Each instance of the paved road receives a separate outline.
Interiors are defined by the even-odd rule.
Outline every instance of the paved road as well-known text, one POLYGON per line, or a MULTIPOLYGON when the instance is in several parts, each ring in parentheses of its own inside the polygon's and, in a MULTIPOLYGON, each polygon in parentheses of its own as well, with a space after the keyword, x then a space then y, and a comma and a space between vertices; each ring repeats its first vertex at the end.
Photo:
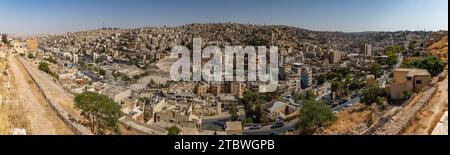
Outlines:
POLYGON ((343 104, 337 106, 333 108, 332 109, 333 113, 335 111, 341 112, 340 111, 344 110, 344 108, 349 108, 345 106, 350 105, 354 105, 360 102, 361 98, 360 97, 356 97, 352 99, 351 99, 347 102, 343 104))
MULTIPOLYGON (((295 128, 296 122, 298 121, 297 119, 290 122, 285 123, 285 126, 275 129, 271 129, 271 125, 262 127, 261 129, 255 130, 249 130, 248 127, 244 129, 243 135, 269 135, 273 133, 282 134, 280 133, 286 132, 295 128)), ((202 125, 204 130, 208 130, 223 131, 223 129, 221 125, 217 124, 217 122, 221 122, 225 123, 227 121, 231 120, 231 117, 227 116, 228 117, 209 119, 203 119, 202 121, 202 125)))
MULTIPOLYGON (((226 122, 231 120, 231 116, 227 115, 223 117, 222 117, 206 119, 202 119, 202 128, 205 130, 219 131, 223 131, 223 126, 222 126, 216 123, 220 122, 224 124, 226 122)), ((245 118, 244 114, 238 117, 241 119, 245 118)))
POLYGON ((394 69, 397 68, 399 68, 401 65, 404 59, 403 55, 399 54, 398 57, 398 61, 396 65, 394 66, 392 70, 387 73, 383 74, 382 78, 380 78, 379 85, 380 83, 380 87, 383 87, 381 88, 385 87, 387 81, 390 75, 391 74, 392 74, 394 69))
POLYGON ((221 131, 223 131, 223 127, 215 123, 217 122, 221 122, 225 123, 227 121, 231 120, 231 117, 227 116, 229 117, 218 118, 210 119, 203 119, 202 122, 202 126, 204 130, 221 131))
POLYGON ((244 131, 243 134, 246 135, 270 135, 274 133, 275 134, 281 134, 290 130, 296 129, 295 128, 295 126, 298 121, 298 119, 295 119, 295 120, 288 122, 285 123, 285 126, 279 128, 273 129, 271 129, 271 125, 262 127, 261 129, 255 130, 249 130, 247 127, 244 131))

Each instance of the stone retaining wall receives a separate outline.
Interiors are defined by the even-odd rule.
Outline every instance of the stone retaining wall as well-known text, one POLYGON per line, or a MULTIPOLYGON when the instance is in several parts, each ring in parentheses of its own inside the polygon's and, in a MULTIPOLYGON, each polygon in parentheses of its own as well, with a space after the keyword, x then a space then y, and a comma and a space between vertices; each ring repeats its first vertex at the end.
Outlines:
POLYGON ((407 111, 403 110, 401 111, 390 119, 386 120, 387 122, 373 133, 375 135, 398 135, 402 133, 410 124, 418 111, 428 103, 437 91, 437 87, 433 87, 425 91, 423 96, 416 103, 411 109, 407 111))
POLYGON ((136 130, 145 134, 152 135, 167 135, 167 130, 154 127, 150 127, 149 125, 142 123, 138 123, 140 122, 133 121, 133 119, 126 116, 124 116, 120 118, 119 121, 120 122, 126 126, 136 130))
POLYGON ((48 97, 48 95, 42 88, 41 83, 37 82, 35 77, 34 75, 30 73, 29 69, 23 63, 24 60, 17 58, 30 76, 32 80, 37 86, 39 90, 44 96, 45 100, 51 105, 49 106, 53 108, 52 109, 57 115, 60 119, 62 119, 65 124, 77 135, 93 135, 93 134, 89 129, 82 125, 74 121, 73 120, 65 110, 59 105, 57 101, 55 101, 48 97))

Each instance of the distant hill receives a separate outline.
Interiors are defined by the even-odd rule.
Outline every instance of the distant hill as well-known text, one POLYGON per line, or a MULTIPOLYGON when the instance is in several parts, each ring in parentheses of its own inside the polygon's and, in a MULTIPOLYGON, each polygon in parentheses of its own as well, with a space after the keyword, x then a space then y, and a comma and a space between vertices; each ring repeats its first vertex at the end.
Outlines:
POLYGON ((174 27, 148 27, 129 29, 107 28, 85 31, 66 33, 68 34, 44 36, 38 37, 39 44, 49 47, 54 47, 68 50, 72 47, 79 49, 81 51, 89 51, 113 55, 117 58, 146 58, 155 57, 156 53, 163 54, 168 54, 174 45, 183 45, 189 48, 192 44, 192 38, 201 38, 204 46, 213 45, 222 47, 232 45, 279 46, 281 51, 285 51, 286 55, 296 55, 300 51, 304 52, 313 51, 325 51, 330 49, 343 51, 356 52, 360 50, 361 46, 368 43, 372 44, 372 51, 382 51, 384 47, 394 44, 401 44, 407 41, 408 36, 413 36, 420 39, 428 38, 433 32, 429 31, 407 31, 385 32, 359 32, 351 33, 337 32, 313 31, 295 27, 280 25, 262 25, 231 23, 211 23, 207 24, 190 24, 174 27))
POLYGON ((448 35, 441 36, 441 39, 438 40, 431 44, 427 49, 431 54, 436 56, 440 58, 443 62, 447 62, 448 60, 448 35))

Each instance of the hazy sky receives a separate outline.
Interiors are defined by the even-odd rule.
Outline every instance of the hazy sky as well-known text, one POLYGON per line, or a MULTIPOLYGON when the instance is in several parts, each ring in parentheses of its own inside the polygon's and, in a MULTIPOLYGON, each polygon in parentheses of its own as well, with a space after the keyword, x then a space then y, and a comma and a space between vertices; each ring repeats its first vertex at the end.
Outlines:
POLYGON ((100 28, 103 26, 125 28, 149 26, 176 26, 190 23, 231 22, 260 24, 289 25, 313 30, 342 31, 348 32, 367 31, 425 30, 433 30, 448 29, 448 0, 153 0, 30 0, 0 0, 0 31, 12 34, 23 34, 62 33, 66 32, 100 28))

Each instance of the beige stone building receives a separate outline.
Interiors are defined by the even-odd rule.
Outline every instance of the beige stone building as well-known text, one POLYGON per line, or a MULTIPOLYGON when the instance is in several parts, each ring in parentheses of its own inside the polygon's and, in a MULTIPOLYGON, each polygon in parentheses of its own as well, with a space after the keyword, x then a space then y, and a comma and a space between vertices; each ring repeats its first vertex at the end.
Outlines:
POLYGON ((0 42, 0 58, 6 58, 6 49, 5 44, 4 46, 2 42, 0 42))
POLYGON ((412 69, 402 68, 398 68, 394 70, 393 75, 393 81, 388 85, 386 87, 385 91, 390 95, 392 99, 402 99, 404 96, 405 92, 416 92, 427 86, 431 81, 431 75, 427 70, 421 69, 412 69))
POLYGON ((333 50, 329 52, 329 58, 330 64, 338 64, 341 60, 341 53, 342 52, 333 50))
POLYGON ((243 98, 245 91, 245 85, 243 83, 239 82, 232 82, 231 85, 231 91, 230 93, 234 94, 239 98, 243 98))
POLYGON ((36 39, 29 39, 25 41, 27 42, 26 43, 28 51, 29 52, 35 55, 38 50, 38 44, 36 39))
POLYGON ((285 120, 291 120, 291 118, 297 118, 298 114, 298 108, 289 104, 289 101, 284 99, 276 99, 261 105, 261 114, 263 118, 263 119, 270 120, 275 120, 278 118, 282 118, 285 120))
POLYGON ((223 85, 217 84, 212 84, 210 88, 211 93, 217 96, 219 94, 223 92, 223 85))
POLYGON ((226 122, 225 128, 226 126, 225 130, 228 135, 242 135, 243 131, 242 123, 239 121, 236 121, 232 122, 226 122))
POLYGON ((201 96, 205 96, 208 91, 209 86, 206 84, 198 84, 195 86, 195 90, 194 91, 197 95, 201 96))
POLYGON ((11 46, 12 46, 15 53, 21 54, 25 54, 25 53, 27 50, 27 46, 26 42, 16 41, 18 40, 14 40, 11 42, 11 46))

